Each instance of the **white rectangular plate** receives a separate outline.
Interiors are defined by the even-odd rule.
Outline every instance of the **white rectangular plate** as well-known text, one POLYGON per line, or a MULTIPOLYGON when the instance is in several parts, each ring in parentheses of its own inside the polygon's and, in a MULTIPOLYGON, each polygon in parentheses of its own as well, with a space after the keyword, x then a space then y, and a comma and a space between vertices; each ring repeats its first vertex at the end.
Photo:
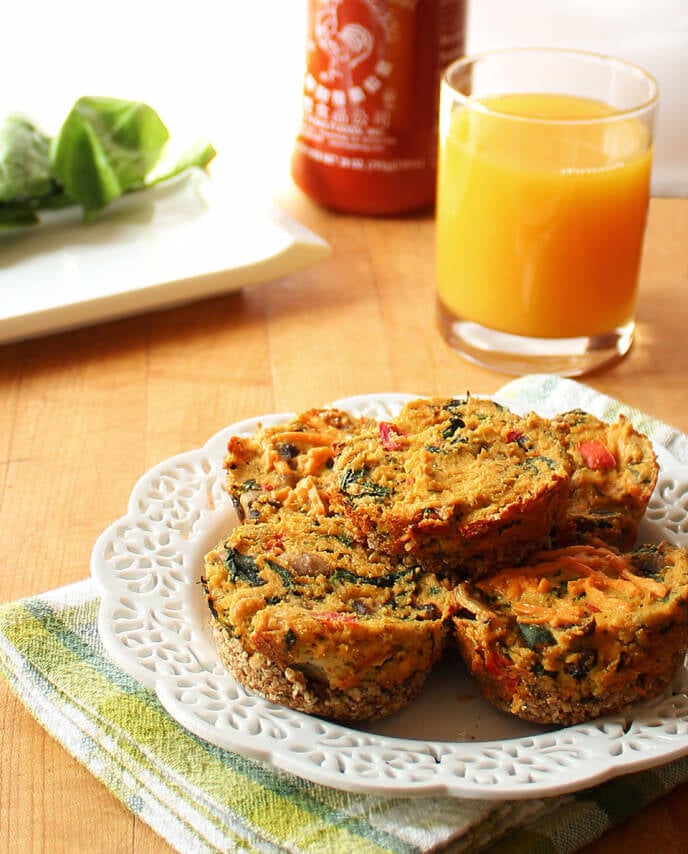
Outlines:
POLYGON ((275 207, 233 197, 231 185, 216 185, 203 171, 195 170, 177 180, 120 199, 90 223, 84 223, 78 208, 43 215, 39 226, 0 233, 0 344, 153 309, 167 307, 271 280, 327 258, 330 245, 275 207))

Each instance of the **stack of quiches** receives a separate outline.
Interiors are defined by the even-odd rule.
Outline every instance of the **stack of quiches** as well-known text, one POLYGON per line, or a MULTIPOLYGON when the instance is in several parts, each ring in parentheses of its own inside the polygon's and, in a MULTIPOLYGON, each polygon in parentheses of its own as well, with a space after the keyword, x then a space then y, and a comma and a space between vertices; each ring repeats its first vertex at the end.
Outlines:
POLYGON ((240 517, 238 526, 206 556, 203 579, 217 648, 226 667, 247 689, 294 709, 342 721, 381 717, 402 709, 418 694, 433 666, 449 646, 457 649, 486 698, 499 708, 532 722, 561 725, 581 722, 660 694, 668 685, 688 648, 688 551, 664 543, 634 548, 639 524, 656 483, 658 467, 651 443, 623 417, 609 425, 578 409, 550 419, 531 413, 521 417, 492 401, 469 397, 412 399, 392 421, 357 418, 333 408, 312 409, 279 426, 262 427, 251 437, 232 436, 226 454, 227 489, 240 517))

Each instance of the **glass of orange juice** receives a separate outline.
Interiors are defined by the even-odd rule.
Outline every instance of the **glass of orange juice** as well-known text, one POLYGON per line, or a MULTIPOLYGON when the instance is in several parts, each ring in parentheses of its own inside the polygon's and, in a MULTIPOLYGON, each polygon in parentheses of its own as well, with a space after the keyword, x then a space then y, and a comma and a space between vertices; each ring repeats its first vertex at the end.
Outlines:
POLYGON ((507 373, 547 372, 570 376, 580 375, 622 358, 631 347, 634 333, 636 296, 650 190, 654 120, 658 99, 657 84, 644 70, 615 58, 565 49, 521 48, 493 51, 456 61, 447 70, 442 81, 436 224, 436 261, 438 324, 448 344, 468 359, 507 373))

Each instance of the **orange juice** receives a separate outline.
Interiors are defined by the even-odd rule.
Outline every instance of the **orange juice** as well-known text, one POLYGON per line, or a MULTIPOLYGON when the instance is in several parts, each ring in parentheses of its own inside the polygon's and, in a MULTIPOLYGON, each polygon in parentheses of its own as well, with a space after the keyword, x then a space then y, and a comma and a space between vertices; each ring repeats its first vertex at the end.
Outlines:
POLYGON ((601 335, 632 321, 648 203, 652 153, 650 132, 639 120, 619 114, 599 101, 565 95, 532 93, 486 97, 453 111, 441 133, 440 174, 437 209, 437 289, 444 312, 504 332, 533 337, 554 338, 601 335))

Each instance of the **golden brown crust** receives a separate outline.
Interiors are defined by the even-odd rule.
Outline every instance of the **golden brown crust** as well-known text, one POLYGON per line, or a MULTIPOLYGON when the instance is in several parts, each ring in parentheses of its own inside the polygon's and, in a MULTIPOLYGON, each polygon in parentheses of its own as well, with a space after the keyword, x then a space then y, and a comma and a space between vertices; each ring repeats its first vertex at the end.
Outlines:
POLYGON ((408 705, 420 692, 428 675, 428 671, 416 671, 401 682, 388 686, 382 685, 375 680, 367 680, 348 690, 336 689, 311 679, 300 669, 293 667, 282 667, 260 652, 249 653, 218 621, 213 621, 213 636, 221 659, 226 667, 243 686, 273 702, 299 711, 344 722, 380 718, 393 714, 408 705))
MULTIPOLYGON (((204 584, 212 615, 244 652, 247 661, 270 662, 270 691, 290 692, 299 684, 299 703, 313 703, 305 695, 324 698, 318 714, 336 715, 332 708, 347 708, 346 716, 367 717, 373 702, 379 713, 382 708, 397 709, 402 697, 411 697, 411 687, 421 684, 444 649, 447 633, 449 593, 446 582, 412 564, 408 565, 386 556, 372 553, 349 537, 343 519, 331 516, 320 518, 283 508, 265 521, 240 525, 206 557, 204 584), (394 698, 386 707, 378 697, 386 692, 394 698), (277 673, 281 673, 290 686, 275 683, 277 673)), ((261 690, 254 674, 250 688, 261 690)), ((236 676, 242 680, 249 671, 244 667, 236 676)))
POLYGON ((281 425, 260 427, 252 437, 232 436, 229 440, 223 465, 226 471, 226 487, 241 520, 257 520, 269 515, 277 508, 284 506, 326 516, 329 511, 328 491, 332 480, 331 468, 336 448, 368 423, 368 419, 356 418, 337 408, 312 408, 281 425))
POLYGON ((464 399, 433 398, 409 402, 393 422, 361 429, 338 453, 333 464, 338 486, 330 501, 373 547, 394 555, 411 554, 425 566, 434 569, 450 569, 463 576, 476 577, 496 567, 520 561, 533 551, 548 546, 552 528, 561 524, 566 508, 572 463, 562 442, 567 426, 552 423, 533 414, 519 417, 492 401, 470 398, 464 399))
POLYGON ((630 704, 657 696, 667 687, 684 656, 688 641, 688 550, 661 545, 622 555, 605 548, 578 546, 540 554, 530 566, 508 569, 480 581, 463 583, 456 589, 455 638, 465 663, 487 699, 500 708, 529 721, 547 724, 570 725, 608 713, 620 711, 630 704))
POLYGON ((645 512, 657 480, 658 468, 655 452, 649 439, 634 429, 628 419, 621 415, 615 423, 607 423, 581 410, 573 410, 556 417, 569 427, 568 449, 575 465, 571 478, 569 500, 566 521, 556 533, 555 544, 559 546, 600 540, 623 551, 632 548, 636 539, 639 521, 645 512))

